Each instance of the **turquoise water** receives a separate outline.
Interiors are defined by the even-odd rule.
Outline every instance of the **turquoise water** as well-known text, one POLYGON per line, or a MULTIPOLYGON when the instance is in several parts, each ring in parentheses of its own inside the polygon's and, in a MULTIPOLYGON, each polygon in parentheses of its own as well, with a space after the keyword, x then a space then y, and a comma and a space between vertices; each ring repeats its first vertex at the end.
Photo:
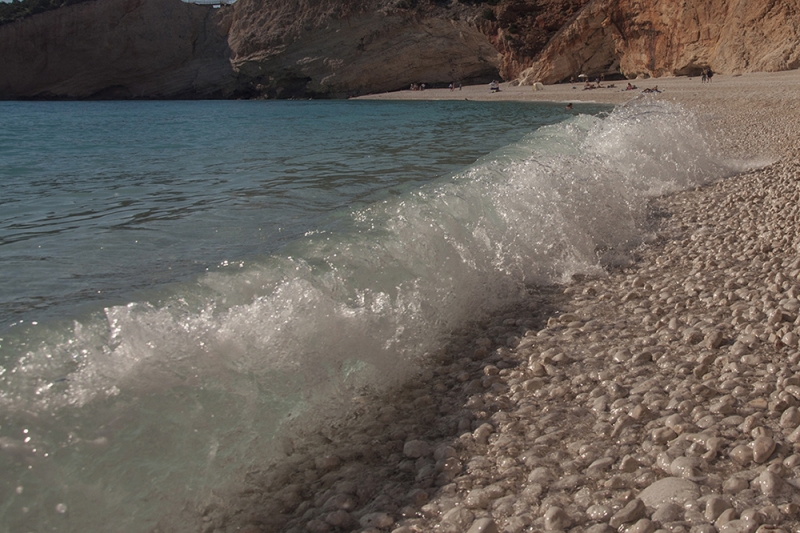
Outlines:
POLYGON ((558 104, 447 102, 0 102, 0 412, 0 531, 147 531, 157 525, 171 531, 197 531, 192 512, 222 486, 235 491, 247 470, 261 464, 288 421, 313 425, 342 411, 350 392, 361 386, 381 387, 410 376, 448 330, 521 298, 531 284, 559 281, 575 272, 600 271, 603 262, 642 240, 646 198, 731 174, 735 166, 719 159, 694 116, 675 106, 644 100, 617 110, 585 104, 568 113, 558 104))
POLYGON ((566 118, 563 106, 471 103, 265 102, 39 102, 35 103, 0 103, 0 178, 4 191, 0 203, 0 243, 5 272, 0 281, 0 329, 19 321, 69 315, 88 302, 125 303, 135 292, 182 280, 233 261, 264 257, 309 231, 334 228, 338 222, 331 212, 373 203, 461 169, 488 152, 515 141, 538 126, 566 118))

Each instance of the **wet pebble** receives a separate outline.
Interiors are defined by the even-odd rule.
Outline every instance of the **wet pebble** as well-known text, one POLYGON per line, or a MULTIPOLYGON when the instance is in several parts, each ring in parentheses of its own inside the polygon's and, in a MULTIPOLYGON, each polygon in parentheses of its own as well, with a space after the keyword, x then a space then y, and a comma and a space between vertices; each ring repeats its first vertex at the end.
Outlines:
POLYGON ((757 463, 761 464, 767 461, 774 451, 776 447, 776 443, 772 438, 764 436, 765 437, 759 437, 754 440, 752 446, 752 460, 757 463))
POLYGON ((426 442, 421 440, 412 440, 405 443, 403 447, 403 454, 407 457, 414 459, 431 455, 432 451, 431 445, 426 442))
POLYGON ((614 528, 619 528, 621 525, 637 521, 640 519, 645 517, 647 511, 646 510, 645 504, 641 499, 637 498, 627 504, 610 518, 609 525, 614 528))
POLYGON ((546 531, 558 531, 565 530, 572 524, 572 520, 568 514, 561 508, 556 506, 551 506, 546 511, 544 515, 544 527, 546 531))
POLYGON ((665 523, 676 522, 683 519, 684 511, 684 506, 671 502, 660 504, 651 517, 654 522, 665 523))
MULTIPOLYGON (((332 428, 317 448, 290 447, 298 466, 274 484, 275 512, 291 515, 292 531, 331 533, 361 528, 360 532, 522 533, 533 530, 603 533, 740 533, 793 531, 800 509, 795 502, 800 480, 800 377, 798 341, 800 301, 800 232, 794 231, 800 216, 800 180, 776 177, 791 164, 794 177, 799 164, 779 162, 773 170, 757 170, 747 187, 732 187, 726 180, 692 191, 652 200, 672 214, 664 219, 659 251, 643 248, 635 266, 608 270, 592 281, 579 277, 549 302, 532 291, 531 302, 491 321, 478 334, 441 353, 442 364, 401 392, 395 405, 382 407, 376 416, 359 413, 352 427, 332 428), (337 430, 341 436, 363 437, 357 446, 335 445, 337 430), (369 419, 373 425, 368 431, 356 425, 369 419)), ((207 523, 217 529, 219 522, 209 516, 207 523)))
POLYGON ((379 529, 384 529, 394 524, 394 519, 389 514, 380 512, 370 513, 365 515, 360 518, 359 522, 362 527, 367 528, 373 527, 379 529))
POLYGON ((485 518, 480 518, 474 521, 467 532, 468 533, 498 533, 497 525, 492 518, 484 517, 485 518))

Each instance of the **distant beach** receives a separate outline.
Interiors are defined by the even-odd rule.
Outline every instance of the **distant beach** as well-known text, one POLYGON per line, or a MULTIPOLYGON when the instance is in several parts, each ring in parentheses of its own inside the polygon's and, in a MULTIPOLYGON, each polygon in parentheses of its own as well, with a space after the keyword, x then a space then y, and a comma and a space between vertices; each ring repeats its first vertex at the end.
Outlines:
POLYGON ((525 101, 589 102, 621 104, 641 95, 644 89, 658 87, 662 92, 662 97, 688 104, 700 104, 705 101, 718 100, 732 104, 730 98, 769 102, 773 97, 779 101, 792 98, 800 81, 800 70, 771 73, 749 73, 738 75, 715 74, 711 82, 703 83, 700 77, 672 77, 626 80, 603 81, 600 88, 584 90, 585 82, 544 85, 542 90, 535 91, 532 86, 515 85, 511 82, 501 83, 499 92, 490 93, 489 84, 464 86, 461 90, 444 88, 426 89, 422 91, 407 90, 363 96, 360 99, 399 100, 437 100, 462 99, 491 101, 498 100, 525 101), (629 91, 625 90, 628 83, 637 86, 636 90, 629 91))

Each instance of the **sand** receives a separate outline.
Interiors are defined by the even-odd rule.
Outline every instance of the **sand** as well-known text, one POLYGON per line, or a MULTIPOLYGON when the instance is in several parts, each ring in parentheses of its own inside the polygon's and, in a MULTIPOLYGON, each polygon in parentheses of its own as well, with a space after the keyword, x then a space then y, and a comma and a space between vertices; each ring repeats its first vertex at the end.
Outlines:
MULTIPOLYGON (((273 468, 250 474, 248 492, 222 506, 210 505, 203 510, 204 531, 411 532, 475 533, 541 531, 605 533, 796 531, 800 526, 800 156, 800 71, 715 77, 709 85, 695 79, 636 80, 639 88, 657 86, 662 92, 651 97, 674 101, 695 110, 729 155, 739 158, 757 157, 770 164, 736 177, 654 200, 650 208, 658 229, 654 241, 636 250, 631 265, 594 277, 577 277, 570 285, 538 288, 524 304, 457 333, 418 378, 385 396, 360 398, 348 419, 331 425, 301 449, 286 442, 286 457, 273 468)), ((502 84, 500 93, 490 94, 487 86, 374 95, 375 99, 438 99, 586 101, 622 104, 641 92, 550 85, 539 91, 502 84)))
POLYGON ((358 99, 399 100, 469 100, 492 101, 496 100, 525 101, 589 102, 621 104, 641 95, 644 89, 657 87, 663 96, 690 104, 709 99, 744 99, 768 102, 772 98, 790 97, 800 81, 800 72, 796 70, 776 73, 751 73, 733 76, 716 74, 711 83, 701 83, 701 78, 676 77, 630 80, 639 89, 632 91, 624 91, 627 81, 602 82, 603 88, 584 90, 582 83, 546 85, 543 90, 534 91, 531 86, 514 86, 510 83, 501 83, 499 93, 490 93, 488 85, 464 86, 462 90, 430 89, 423 91, 412 91, 408 90, 363 96, 358 99), (612 83, 615 87, 609 88, 612 83))

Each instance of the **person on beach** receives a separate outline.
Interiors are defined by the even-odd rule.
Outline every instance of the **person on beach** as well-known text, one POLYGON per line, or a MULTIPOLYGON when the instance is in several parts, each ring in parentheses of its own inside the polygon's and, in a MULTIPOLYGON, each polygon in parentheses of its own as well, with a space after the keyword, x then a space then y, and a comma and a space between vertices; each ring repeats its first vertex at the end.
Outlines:
POLYGON ((705 69, 703 69, 701 75, 701 83, 706 83, 708 78, 707 77, 707 70, 705 69))
POLYGON ((708 83, 711 83, 713 75, 713 72, 711 68, 709 67, 707 70, 707 79, 708 83))
POLYGON ((500 90, 499 83, 495 80, 493 80, 490 84, 490 92, 494 93, 495 92, 500 92, 500 90))

